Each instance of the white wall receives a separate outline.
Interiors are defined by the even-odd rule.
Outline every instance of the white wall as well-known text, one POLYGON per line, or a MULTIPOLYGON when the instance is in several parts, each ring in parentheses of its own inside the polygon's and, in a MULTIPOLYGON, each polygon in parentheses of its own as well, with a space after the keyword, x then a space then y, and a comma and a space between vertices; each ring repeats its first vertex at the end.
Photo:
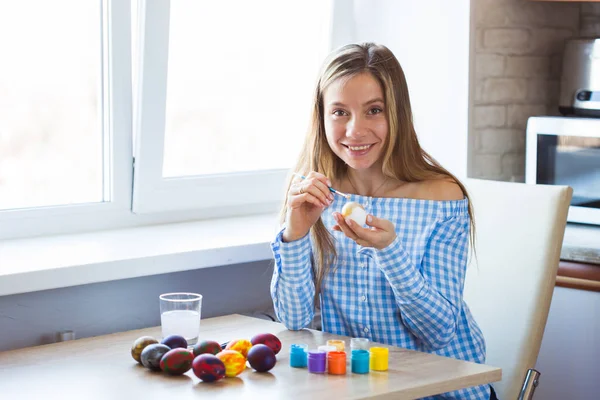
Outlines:
POLYGON ((380 43, 391 49, 399 60, 407 76, 417 131, 423 147, 447 168, 460 177, 466 177, 467 167, 469 100, 470 0, 430 0, 426 1, 404 0, 337 0, 335 11, 334 45, 355 42, 371 41, 380 43))
POLYGON ((257 262, 231 265, 185 271, 40 291, 4 296, 0 296, 0 352, 10 350, 55 342, 59 331, 73 330, 77 339, 156 326, 160 326, 159 299, 160 293, 177 292, 194 292, 203 294, 202 319, 234 313, 263 317, 258 311, 267 311, 273 316, 269 287, 274 263, 270 261, 257 262))

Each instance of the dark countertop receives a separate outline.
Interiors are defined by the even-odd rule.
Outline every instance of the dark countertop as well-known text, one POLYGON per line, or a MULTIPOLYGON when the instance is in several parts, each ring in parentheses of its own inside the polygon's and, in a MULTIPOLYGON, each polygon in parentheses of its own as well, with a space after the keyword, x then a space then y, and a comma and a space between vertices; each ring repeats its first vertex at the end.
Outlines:
POLYGON ((597 264, 600 268, 600 226, 594 225, 574 224, 568 223, 565 232, 561 254, 561 260, 597 264))

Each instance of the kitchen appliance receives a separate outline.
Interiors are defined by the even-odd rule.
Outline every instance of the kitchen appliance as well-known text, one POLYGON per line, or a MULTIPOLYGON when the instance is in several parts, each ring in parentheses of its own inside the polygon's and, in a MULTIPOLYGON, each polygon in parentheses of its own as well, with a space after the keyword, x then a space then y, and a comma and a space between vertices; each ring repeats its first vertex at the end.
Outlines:
POLYGON ((527 125, 526 137, 525 174, 525 183, 532 184, 566 185, 573 188, 573 193, 567 221, 587 224, 600 225, 600 119, 577 117, 543 117, 529 117, 527 125))
POLYGON ((593 117, 600 117, 600 38, 576 38, 565 41, 560 88, 559 109, 563 115, 577 115, 593 117))

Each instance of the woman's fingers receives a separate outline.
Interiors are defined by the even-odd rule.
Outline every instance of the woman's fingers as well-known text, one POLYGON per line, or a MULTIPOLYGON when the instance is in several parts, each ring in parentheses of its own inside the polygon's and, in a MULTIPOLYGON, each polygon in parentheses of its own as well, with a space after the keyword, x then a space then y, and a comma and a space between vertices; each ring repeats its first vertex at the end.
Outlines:
POLYGON ((329 190, 327 183, 328 181, 324 175, 312 172, 305 179, 295 182, 290 189, 290 195, 302 195, 306 193, 309 193, 316 198, 319 199, 323 207, 329 206, 333 200, 333 196, 329 190))
POLYGON ((358 238, 357 234, 352 229, 347 223, 343 217, 340 213, 334 213, 334 218, 338 224, 339 227, 341 232, 342 232, 348 237, 352 240, 357 240, 358 238))
POLYGON ((334 198, 332 193, 330 192, 329 187, 331 184, 328 178, 322 174, 314 172, 310 172, 306 180, 311 183, 311 189, 314 185, 314 188, 318 189, 317 193, 311 191, 312 194, 318 197, 328 205, 332 202, 334 198))
POLYGON ((369 246, 376 238, 377 233, 370 228, 364 228, 360 226, 354 221, 350 219, 344 219, 342 215, 338 213, 334 213, 334 218, 338 224, 332 228, 334 229, 343 232, 347 237, 354 241, 358 244, 362 246, 369 246))
POLYGON ((379 218, 372 215, 368 215, 367 217, 366 224, 373 228, 370 230, 378 231, 376 230, 387 231, 392 231, 394 230, 394 226, 392 222, 391 221, 379 218))
POLYGON ((308 182, 300 182, 296 187, 291 190, 292 195, 298 196, 300 198, 314 198, 318 200, 319 206, 326 207, 330 205, 330 203, 323 193, 318 189, 315 185, 308 182))
POLYGON ((316 179, 320 181, 325 185, 328 187, 331 186, 331 183, 328 178, 324 175, 320 173, 313 171, 312 171, 307 175, 307 179, 316 179))
POLYGON ((386 247, 395 240, 396 236, 393 223, 383 219, 374 220, 373 215, 368 222, 369 227, 363 227, 351 219, 344 219, 340 213, 334 212, 332 215, 337 224, 333 226, 333 230, 343 232, 346 236, 357 244, 363 247, 373 247, 381 249, 386 247))
POLYGON ((288 199, 288 205, 291 209, 295 209, 301 206, 306 203, 310 203, 318 208, 324 208, 323 203, 317 198, 310 193, 305 193, 307 192, 302 193, 298 192, 298 194, 292 194, 288 199))

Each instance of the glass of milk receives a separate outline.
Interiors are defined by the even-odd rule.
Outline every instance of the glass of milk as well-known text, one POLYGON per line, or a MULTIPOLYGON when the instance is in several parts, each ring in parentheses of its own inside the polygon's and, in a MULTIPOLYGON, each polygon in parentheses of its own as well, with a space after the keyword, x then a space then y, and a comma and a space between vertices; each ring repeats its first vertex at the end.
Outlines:
POLYGON ((174 334, 182 336, 186 339, 189 345, 197 344, 199 334, 202 299, 202 295, 194 293, 167 293, 159 296, 160 302, 161 324, 163 338, 174 334))

